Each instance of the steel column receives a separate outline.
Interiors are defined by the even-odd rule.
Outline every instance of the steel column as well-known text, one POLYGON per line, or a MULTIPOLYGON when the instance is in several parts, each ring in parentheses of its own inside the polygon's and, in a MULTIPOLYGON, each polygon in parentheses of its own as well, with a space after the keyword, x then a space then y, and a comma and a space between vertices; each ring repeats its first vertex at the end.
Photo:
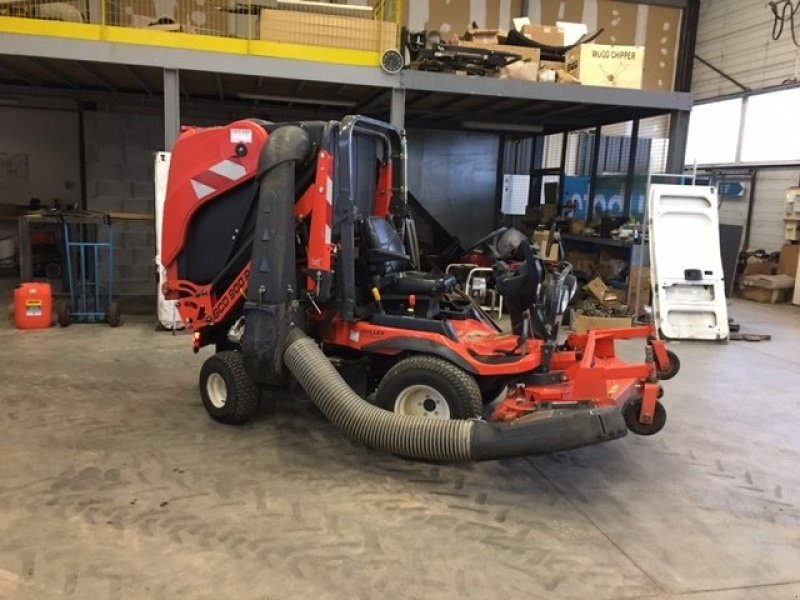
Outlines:
POLYGON ((666 173, 682 173, 684 170, 690 111, 673 111, 670 115, 669 144, 666 168, 666 173))
POLYGON ((623 201, 623 216, 630 218, 633 188, 635 172, 636 159, 638 144, 640 119, 634 119, 632 123, 632 130, 630 136, 629 158, 626 177, 623 201))
POLYGON ((598 124, 595 128, 594 132, 590 179, 589 196, 588 201, 586 223, 592 223, 594 216, 594 206, 597 184, 597 175, 602 128, 598 124))
POLYGON ((406 90, 402 88, 392 88, 390 100, 390 123, 402 131, 405 127, 405 110, 406 90))
POLYGON ((180 86, 179 71, 176 69, 169 69, 165 68, 163 71, 163 82, 164 92, 163 96, 164 106, 164 150, 171 151, 180 132, 180 86))

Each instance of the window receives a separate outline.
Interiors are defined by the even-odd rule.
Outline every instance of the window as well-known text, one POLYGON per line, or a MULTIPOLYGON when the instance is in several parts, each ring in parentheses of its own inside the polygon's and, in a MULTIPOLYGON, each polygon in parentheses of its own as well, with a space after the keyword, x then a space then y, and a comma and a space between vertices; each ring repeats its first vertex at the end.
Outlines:
POLYGON ((775 92, 753 95, 747 100, 740 161, 746 163, 800 161, 800 87, 775 92))
POLYGON ((694 106, 691 112, 685 160, 685 165, 700 164, 722 164, 735 162, 739 135, 742 102, 740 98, 709 103, 694 106))

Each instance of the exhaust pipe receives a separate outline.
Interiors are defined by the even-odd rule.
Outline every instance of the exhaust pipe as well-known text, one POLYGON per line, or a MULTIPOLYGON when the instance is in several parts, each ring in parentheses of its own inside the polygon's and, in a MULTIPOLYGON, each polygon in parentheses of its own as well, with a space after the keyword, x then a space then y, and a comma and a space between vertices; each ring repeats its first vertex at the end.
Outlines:
POLYGON ((289 332, 284 358, 285 364, 315 404, 332 423, 352 439, 376 449, 405 457, 452 462, 479 461, 551 453, 612 440, 626 435, 627 429, 622 412, 616 408, 552 411, 544 416, 534 415, 509 423, 432 419, 395 414, 372 405, 360 397, 343 379, 314 341, 296 327, 289 332))

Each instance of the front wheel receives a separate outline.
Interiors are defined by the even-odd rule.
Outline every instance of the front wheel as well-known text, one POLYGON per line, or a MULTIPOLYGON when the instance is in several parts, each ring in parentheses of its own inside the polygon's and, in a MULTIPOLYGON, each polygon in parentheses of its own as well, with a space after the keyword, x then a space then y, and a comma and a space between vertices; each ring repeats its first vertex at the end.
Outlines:
POLYGON ((223 351, 212 356, 202 365, 199 382, 201 397, 206 410, 213 419, 228 424, 240 424, 251 418, 259 408, 260 389, 247 375, 240 353, 233 351, 223 351))
POLYGON ((670 365, 667 369, 662 370, 659 365, 658 374, 660 379, 664 380, 668 380, 674 377, 680 371, 680 361, 677 355, 672 350, 667 350, 666 353, 669 359, 670 365))
POLYGON ((642 398, 636 398, 626 403, 623 409, 623 415, 627 426, 629 430, 638 435, 647 436, 657 433, 665 426, 667 414, 662 402, 656 402, 655 411, 652 424, 647 424, 640 422, 639 418, 642 406, 642 398))
POLYGON ((400 361, 389 370, 380 382, 375 397, 375 404, 385 409, 402 415, 444 419, 462 419, 477 418, 481 416, 483 403, 480 390, 474 378, 463 370, 444 360, 433 356, 413 356, 400 361))

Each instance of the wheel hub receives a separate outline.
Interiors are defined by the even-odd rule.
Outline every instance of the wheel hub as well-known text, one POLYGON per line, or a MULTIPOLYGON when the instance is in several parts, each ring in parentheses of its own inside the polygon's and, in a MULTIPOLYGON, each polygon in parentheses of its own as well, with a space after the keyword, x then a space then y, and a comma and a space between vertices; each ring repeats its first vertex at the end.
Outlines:
POLYGON ((394 412, 410 416, 421 416, 429 418, 450 419, 450 409, 443 395, 437 390, 431 386, 419 384, 410 386, 401 391, 395 401, 394 408, 394 412))
POLYGON ((218 373, 210 373, 206 382, 206 388, 210 402, 216 408, 223 408, 227 400, 227 386, 223 377, 218 373))

